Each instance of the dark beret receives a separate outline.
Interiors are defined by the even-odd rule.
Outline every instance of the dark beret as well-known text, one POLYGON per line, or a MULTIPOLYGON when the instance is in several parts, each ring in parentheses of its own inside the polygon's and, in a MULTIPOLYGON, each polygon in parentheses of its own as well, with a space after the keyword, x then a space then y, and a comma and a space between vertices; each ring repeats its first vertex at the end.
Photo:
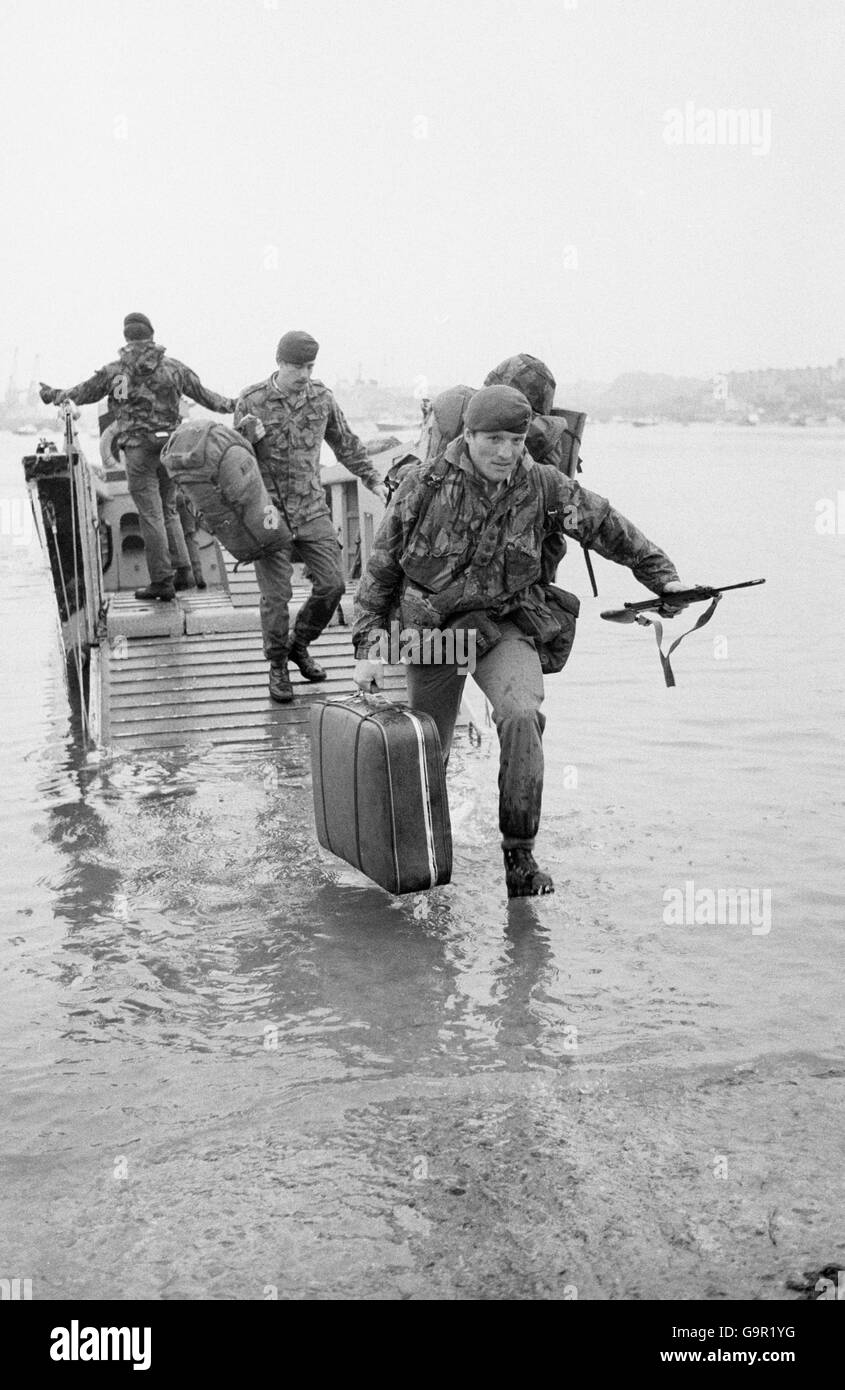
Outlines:
POLYGON ((125 317, 123 326, 124 336, 127 341, 136 341, 154 337, 154 329, 148 317, 140 313, 130 313, 125 317))
POLYGON ((303 365, 315 362, 319 349, 319 344, 311 335, 303 331, 290 331, 283 335, 279 342, 276 353, 276 359, 279 364, 284 363, 303 365))
POLYGON ((521 434, 526 432, 533 413, 529 402, 522 393, 511 387, 497 385, 478 390, 467 403, 464 416, 464 426, 467 431, 497 432, 502 431, 521 434))

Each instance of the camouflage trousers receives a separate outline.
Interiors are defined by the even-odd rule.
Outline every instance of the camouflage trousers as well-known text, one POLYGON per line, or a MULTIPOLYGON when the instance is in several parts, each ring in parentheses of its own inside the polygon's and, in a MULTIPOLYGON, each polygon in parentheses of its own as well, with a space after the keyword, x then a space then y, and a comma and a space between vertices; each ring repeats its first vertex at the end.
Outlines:
POLYGON ((163 437, 161 441, 153 439, 137 444, 127 444, 124 449, 128 487, 138 513, 141 535, 144 542, 147 566, 151 583, 162 583, 172 578, 176 567, 191 567, 177 508, 177 488, 161 461, 161 449, 166 441, 163 437))
POLYGON ((306 645, 320 635, 329 622, 344 593, 345 583, 341 561, 341 550, 330 516, 322 515, 302 524, 296 531, 296 548, 307 569, 312 585, 312 592, 297 616, 292 636, 289 630, 289 603, 292 595, 291 578, 293 565, 290 548, 278 551, 254 563, 255 575, 261 592, 260 609, 265 656, 271 664, 285 664, 291 644, 306 645))
MULTIPOLYGON (((545 694, 539 657, 532 641, 509 621, 500 622, 502 638, 490 652, 478 659, 473 677, 491 705, 500 745, 499 787, 499 823, 503 848, 532 847, 539 827, 542 799, 544 765, 542 739, 546 719, 540 708, 545 694)), ((410 708, 431 714, 437 725, 445 762, 448 762, 454 729, 464 690, 465 671, 456 665, 411 665, 406 668, 410 708)))

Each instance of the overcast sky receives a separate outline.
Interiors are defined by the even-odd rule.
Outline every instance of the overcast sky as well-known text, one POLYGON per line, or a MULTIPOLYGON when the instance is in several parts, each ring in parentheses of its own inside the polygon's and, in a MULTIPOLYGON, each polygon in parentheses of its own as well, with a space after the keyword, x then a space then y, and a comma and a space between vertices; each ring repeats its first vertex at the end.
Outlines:
POLYGON ((170 352, 196 368, 208 386, 229 393, 270 372, 277 337, 292 326, 309 329, 323 344, 317 373, 329 383, 358 371, 391 382, 478 380, 503 356, 522 349, 547 357, 559 380, 606 379, 629 369, 707 376, 720 369, 829 363, 845 352, 843 273, 845 242, 845 4, 838 0, 377 0, 5 0, 0 11, 3 225, 0 372, 20 347, 19 378, 28 379, 36 352, 46 381, 69 386, 115 355, 126 311, 145 311, 170 352), (666 112, 690 104, 699 112, 742 108, 770 118, 770 145, 668 144, 666 112))

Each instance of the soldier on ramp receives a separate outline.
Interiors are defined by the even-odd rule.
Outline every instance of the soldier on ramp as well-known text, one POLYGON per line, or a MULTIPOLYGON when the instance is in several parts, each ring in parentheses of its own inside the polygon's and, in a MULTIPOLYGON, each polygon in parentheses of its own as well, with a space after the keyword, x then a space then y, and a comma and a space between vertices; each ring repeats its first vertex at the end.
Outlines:
POLYGON ((311 658, 307 647, 326 627, 345 589, 340 544, 335 534, 320 475, 321 448, 324 438, 341 463, 360 478, 371 492, 386 501, 387 493, 360 440, 350 429, 330 389, 311 377, 319 345, 307 332, 290 331, 281 338, 276 353, 277 369, 268 379, 244 389, 237 400, 234 424, 252 442, 270 499, 279 506, 288 547, 255 561, 254 567, 261 594, 260 606, 265 655, 270 664, 269 688, 272 700, 286 704, 294 698, 287 665, 291 660, 309 682, 321 682, 327 673, 311 658), (298 615, 291 636, 288 607, 291 597, 292 551, 294 546, 308 568, 313 590, 298 615))
POLYGON ((150 580, 150 586, 134 591, 138 600, 174 600, 176 590, 193 587, 195 581, 178 511, 176 486, 161 461, 161 450, 180 421, 180 402, 183 394, 212 411, 225 414, 234 410, 234 400, 206 389, 195 372, 174 358, 166 357, 164 347, 155 343, 153 325, 145 315, 133 312, 124 319, 125 344, 116 360, 99 369, 92 377, 65 391, 41 383, 41 400, 49 404, 70 400, 79 405, 94 403, 106 397, 117 426, 115 444, 124 451, 128 487, 137 509, 150 580))

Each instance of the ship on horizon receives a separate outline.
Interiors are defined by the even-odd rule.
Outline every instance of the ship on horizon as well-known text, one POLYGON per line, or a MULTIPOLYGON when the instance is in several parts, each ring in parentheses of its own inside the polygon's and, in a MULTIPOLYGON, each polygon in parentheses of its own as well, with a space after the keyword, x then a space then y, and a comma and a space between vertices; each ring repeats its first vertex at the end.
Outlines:
POLYGON ((19 435, 34 435, 57 430, 56 412, 44 406, 40 399, 38 374, 40 358, 36 357, 29 386, 21 389, 17 384, 18 349, 14 354, 5 394, 0 404, 0 430, 6 430, 19 435))

